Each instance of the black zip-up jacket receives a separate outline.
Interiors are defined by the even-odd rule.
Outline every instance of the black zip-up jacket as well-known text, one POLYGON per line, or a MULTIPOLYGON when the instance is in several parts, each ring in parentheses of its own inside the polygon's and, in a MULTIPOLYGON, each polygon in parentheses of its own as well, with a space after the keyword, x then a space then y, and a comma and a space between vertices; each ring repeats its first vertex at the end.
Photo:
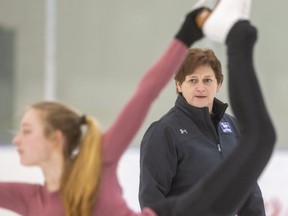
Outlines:
MULTIPOLYGON (((201 108, 194 107, 187 103, 183 96, 179 95, 177 99, 174 107, 159 120, 151 124, 145 134, 141 143, 140 162, 140 179, 139 198, 141 209, 166 197, 182 194, 197 183, 202 177, 206 175, 230 153, 238 143, 239 131, 235 119, 230 115, 225 112, 228 106, 215 98, 214 101, 212 114, 210 115, 207 107, 201 108)), ((240 208, 237 213, 239 215, 252 216, 265 215, 264 205, 262 195, 259 186, 255 184, 255 189, 240 208)))

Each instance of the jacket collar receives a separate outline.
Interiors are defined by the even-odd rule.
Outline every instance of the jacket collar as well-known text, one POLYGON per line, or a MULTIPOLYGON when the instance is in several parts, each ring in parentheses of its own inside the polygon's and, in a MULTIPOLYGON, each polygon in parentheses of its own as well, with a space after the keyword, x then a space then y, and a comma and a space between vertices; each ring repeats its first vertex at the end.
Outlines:
MULTIPOLYGON (((182 110, 184 112, 192 118, 194 119, 203 118, 203 115, 210 115, 209 112, 208 107, 199 108, 193 106, 188 103, 187 102, 184 97, 180 94, 177 98, 175 104, 175 106, 182 110)), ((213 106, 212 110, 213 114, 212 114, 216 121, 219 122, 222 118, 223 117, 228 106, 228 104, 226 103, 224 103, 216 98, 214 98, 213 106)))

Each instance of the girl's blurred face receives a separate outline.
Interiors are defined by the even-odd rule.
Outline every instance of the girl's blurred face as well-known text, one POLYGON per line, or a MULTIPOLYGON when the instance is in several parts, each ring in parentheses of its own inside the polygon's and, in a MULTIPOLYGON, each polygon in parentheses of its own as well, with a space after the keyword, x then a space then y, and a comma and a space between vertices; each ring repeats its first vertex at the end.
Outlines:
POLYGON ((20 124, 20 128, 16 136, 14 137, 13 142, 17 147, 20 157, 21 163, 24 165, 39 165, 43 164, 49 160, 51 154, 52 148, 52 139, 47 138, 44 133, 44 126, 43 121, 41 117, 41 112, 35 109, 29 109, 24 115, 22 119, 20 124))

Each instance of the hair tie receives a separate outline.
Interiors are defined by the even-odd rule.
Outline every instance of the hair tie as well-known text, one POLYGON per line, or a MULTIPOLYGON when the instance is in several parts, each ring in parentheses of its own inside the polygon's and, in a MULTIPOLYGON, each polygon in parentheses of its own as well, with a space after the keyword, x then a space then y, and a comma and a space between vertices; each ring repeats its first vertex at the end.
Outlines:
POLYGON ((83 125, 87 123, 86 120, 86 115, 82 115, 80 118, 80 122, 79 120, 81 126, 82 125, 83 125))

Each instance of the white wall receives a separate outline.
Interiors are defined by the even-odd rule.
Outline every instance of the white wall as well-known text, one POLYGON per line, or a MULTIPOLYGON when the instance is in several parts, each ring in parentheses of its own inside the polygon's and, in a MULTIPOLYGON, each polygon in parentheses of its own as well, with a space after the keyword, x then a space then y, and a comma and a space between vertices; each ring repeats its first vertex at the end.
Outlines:
MULTIPOLYGON (((127 0, 99 0, 95 1, 85 0, 57 1, 57 48, 56 59, 58 75, 57 80, 57 95, 58 99, 78 108, 87 114, 94 115, 105 129, 110 125, 130 95, 140 77, 160 55, 177 31, 186 13, 195 1, 187 0, 176 1, 172 0, 147 0, 143 1, 127 0)), ((286 96, 288 75, 287 53, 288 47, 288 28, 287 15, 288 0, 273 1, 267 0, 254 0, 252 10, 252 20, 259 29, 259 39, 257 45, 255 60, 257 70, 266 101, 274 121, 278 133, 277 146, 288 147, 287 121, 288 100, 286 96)), ((43 80, 45 64, 45 25, 46 21, 45 6, 45 1, 33 0, 0 0, 0 26, 10 29, 15 32, 15 85, 14 98, 15 124, 19 119, 19 113, 29 104, 43 99, 43 80)), ((157 119, 167 111, 174 103, 176 96, 172 80, 170 85, 166 88, 156 102, 140 132, 135 139, 135 145, 139 144, 145 130, 151 122, 157 119)), ((226 77, 225 49, 223 45, 218 45, 204 40, 194 46, 204 47, 208 46, 214 48, 217 54, 223 63, 224 73, 226 77)), ((227 98, 226 83, 224 83, 224 87, 218 96, 223 100, 228 102, 227 98)), ((2 101, 0 107, 6 105, 2 101)))
MULTIPOLYGON (((274 153, 269 163, 259 180, 259 184, 262 190, 267 212, 267 216, 288 216, 288 189, 287 185, 288 179, 288 151, 277 150, 274 153), (274 214, 277 209, 278 213, 274 214)), ((139 210, 138 197, 139 171, 139 149, 136 147, 128 149, 120 163, 119 172, 119 176, 124 192, 124 196, 131 208, 137 211, 139 210)), ((0 147, 0 181, 11 180, 33 182, 44 182, 40 171, 36 168, 27 168, 20 165, 18 160, 18 156, 14 148, 8 147, 0 147)), ((0 216, 13 216, 16 214, 0 209, 0 216)))

